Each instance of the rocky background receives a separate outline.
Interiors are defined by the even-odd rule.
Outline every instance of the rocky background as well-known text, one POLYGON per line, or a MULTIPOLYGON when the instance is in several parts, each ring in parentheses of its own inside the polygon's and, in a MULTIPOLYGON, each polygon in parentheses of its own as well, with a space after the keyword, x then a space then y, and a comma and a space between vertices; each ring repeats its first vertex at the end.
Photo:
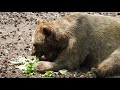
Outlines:
MULTIPOLYGON (((65 15, 65 14, 69 14, 71 12, 0 12, 0 78, 29 78, 37 78, 38 76, 36 75, 31 77, 23 74, 19 69, 15 69, 15 67, 10 64, 10 61, 14 60, 19 56, 28 57, 26 56, 30 55, 31 49, 31 37, 32 33, 35 29, 35 24, 36 20, 41 18, 44 19, 54 20, 65 15)), ((73 71, 75 72, 70 72, 66 75, 58 75, 54 77, 57 78, 91 78, 95 78, 95 75, 93 74, 89 74, 89 75, 79 71, 73 71)), ((86 12, 84 13, 95 14, 107 15, 115 17, 120 17, 120 12, 86 12)), ((114 77, 118 77, 120 76, 116 76, 114 77)))

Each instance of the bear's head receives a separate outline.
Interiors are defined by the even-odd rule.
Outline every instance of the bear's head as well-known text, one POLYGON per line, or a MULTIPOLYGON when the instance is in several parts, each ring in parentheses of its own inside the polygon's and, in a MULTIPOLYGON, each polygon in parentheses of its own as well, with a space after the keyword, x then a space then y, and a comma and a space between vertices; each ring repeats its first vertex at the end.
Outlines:
POLYGON ((58 25, 52 21, 40 20, 38 21, 37 22, 37 29, 33 32, 32 39, 32 45, 33 43, 32 51, 32 55, 36 55, 36 56, 40 57, 44 55, 45 59, 49 61, 54 61, 57 57, 68 45, 68 39, 67 35, 63 34, 63 32, 60 32, 58 25))

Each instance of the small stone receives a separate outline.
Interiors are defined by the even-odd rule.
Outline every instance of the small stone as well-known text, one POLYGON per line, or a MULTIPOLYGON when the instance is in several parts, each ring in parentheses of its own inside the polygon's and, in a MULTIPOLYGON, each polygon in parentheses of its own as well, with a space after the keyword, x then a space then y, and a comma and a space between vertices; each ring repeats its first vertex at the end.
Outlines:
POLYGON ((83 75, 81 75, 80 78, 85 78, 85 76, 83 75))

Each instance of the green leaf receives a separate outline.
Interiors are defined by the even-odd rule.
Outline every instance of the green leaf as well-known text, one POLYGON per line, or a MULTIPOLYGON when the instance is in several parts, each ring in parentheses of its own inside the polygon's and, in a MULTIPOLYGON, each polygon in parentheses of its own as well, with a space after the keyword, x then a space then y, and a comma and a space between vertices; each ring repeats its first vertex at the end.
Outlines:
POLYGON ((87 73, 85 74, 89 75, 94 73, 92 70, 91 71, 87 71, 87 73))
POLYGON ((35 73, 36 71, 34 65, 34 63, 28 62, 25 64, 26 70, 25 68, 25 73, 28 74, 35 73))
POLYGON ((28 58, 27 58, 20 56, 17 58, 18 59, 12 62, 11 63, 15 65, 15 67, 20 69, 21 70, 25 73, 31 75, 33 75, 36 71, 35 66, 34 68, 34 63, 35 65, 38 61, 39 63, 39 57, 33 56, 28 56, 28 58))
POLYGON ((42 76, 48 77, 52 77, 56 74, 52 71, 46 71, 44 75, 42 76))
POLYGON ((66 75, 68 71, 69 70, 63 69, 58 71, 61 72, 59 73, 66 75))

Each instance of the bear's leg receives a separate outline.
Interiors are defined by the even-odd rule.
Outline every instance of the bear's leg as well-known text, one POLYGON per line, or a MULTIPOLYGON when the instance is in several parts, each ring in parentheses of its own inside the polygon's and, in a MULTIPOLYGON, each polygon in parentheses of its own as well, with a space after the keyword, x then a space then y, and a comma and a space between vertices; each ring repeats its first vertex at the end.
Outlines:
POLYGON ((120 73, 120 48, 116 50, 109 56, 109 57, 100 64, 98 66, 96 70, 95 69, 95 73, 96 73, 98 77, 104 77, 110 75, 116 74, 120 73))
POLYGON ((60 64, 59 66, 58 64, 54 62, 45 61, 41 61, 35 64, 35 66, 36 70, 40 72, 44 72, 50 70, 54 71, 58 71, 60 69, 65 68, 62 66, 65 66, 60 64))

